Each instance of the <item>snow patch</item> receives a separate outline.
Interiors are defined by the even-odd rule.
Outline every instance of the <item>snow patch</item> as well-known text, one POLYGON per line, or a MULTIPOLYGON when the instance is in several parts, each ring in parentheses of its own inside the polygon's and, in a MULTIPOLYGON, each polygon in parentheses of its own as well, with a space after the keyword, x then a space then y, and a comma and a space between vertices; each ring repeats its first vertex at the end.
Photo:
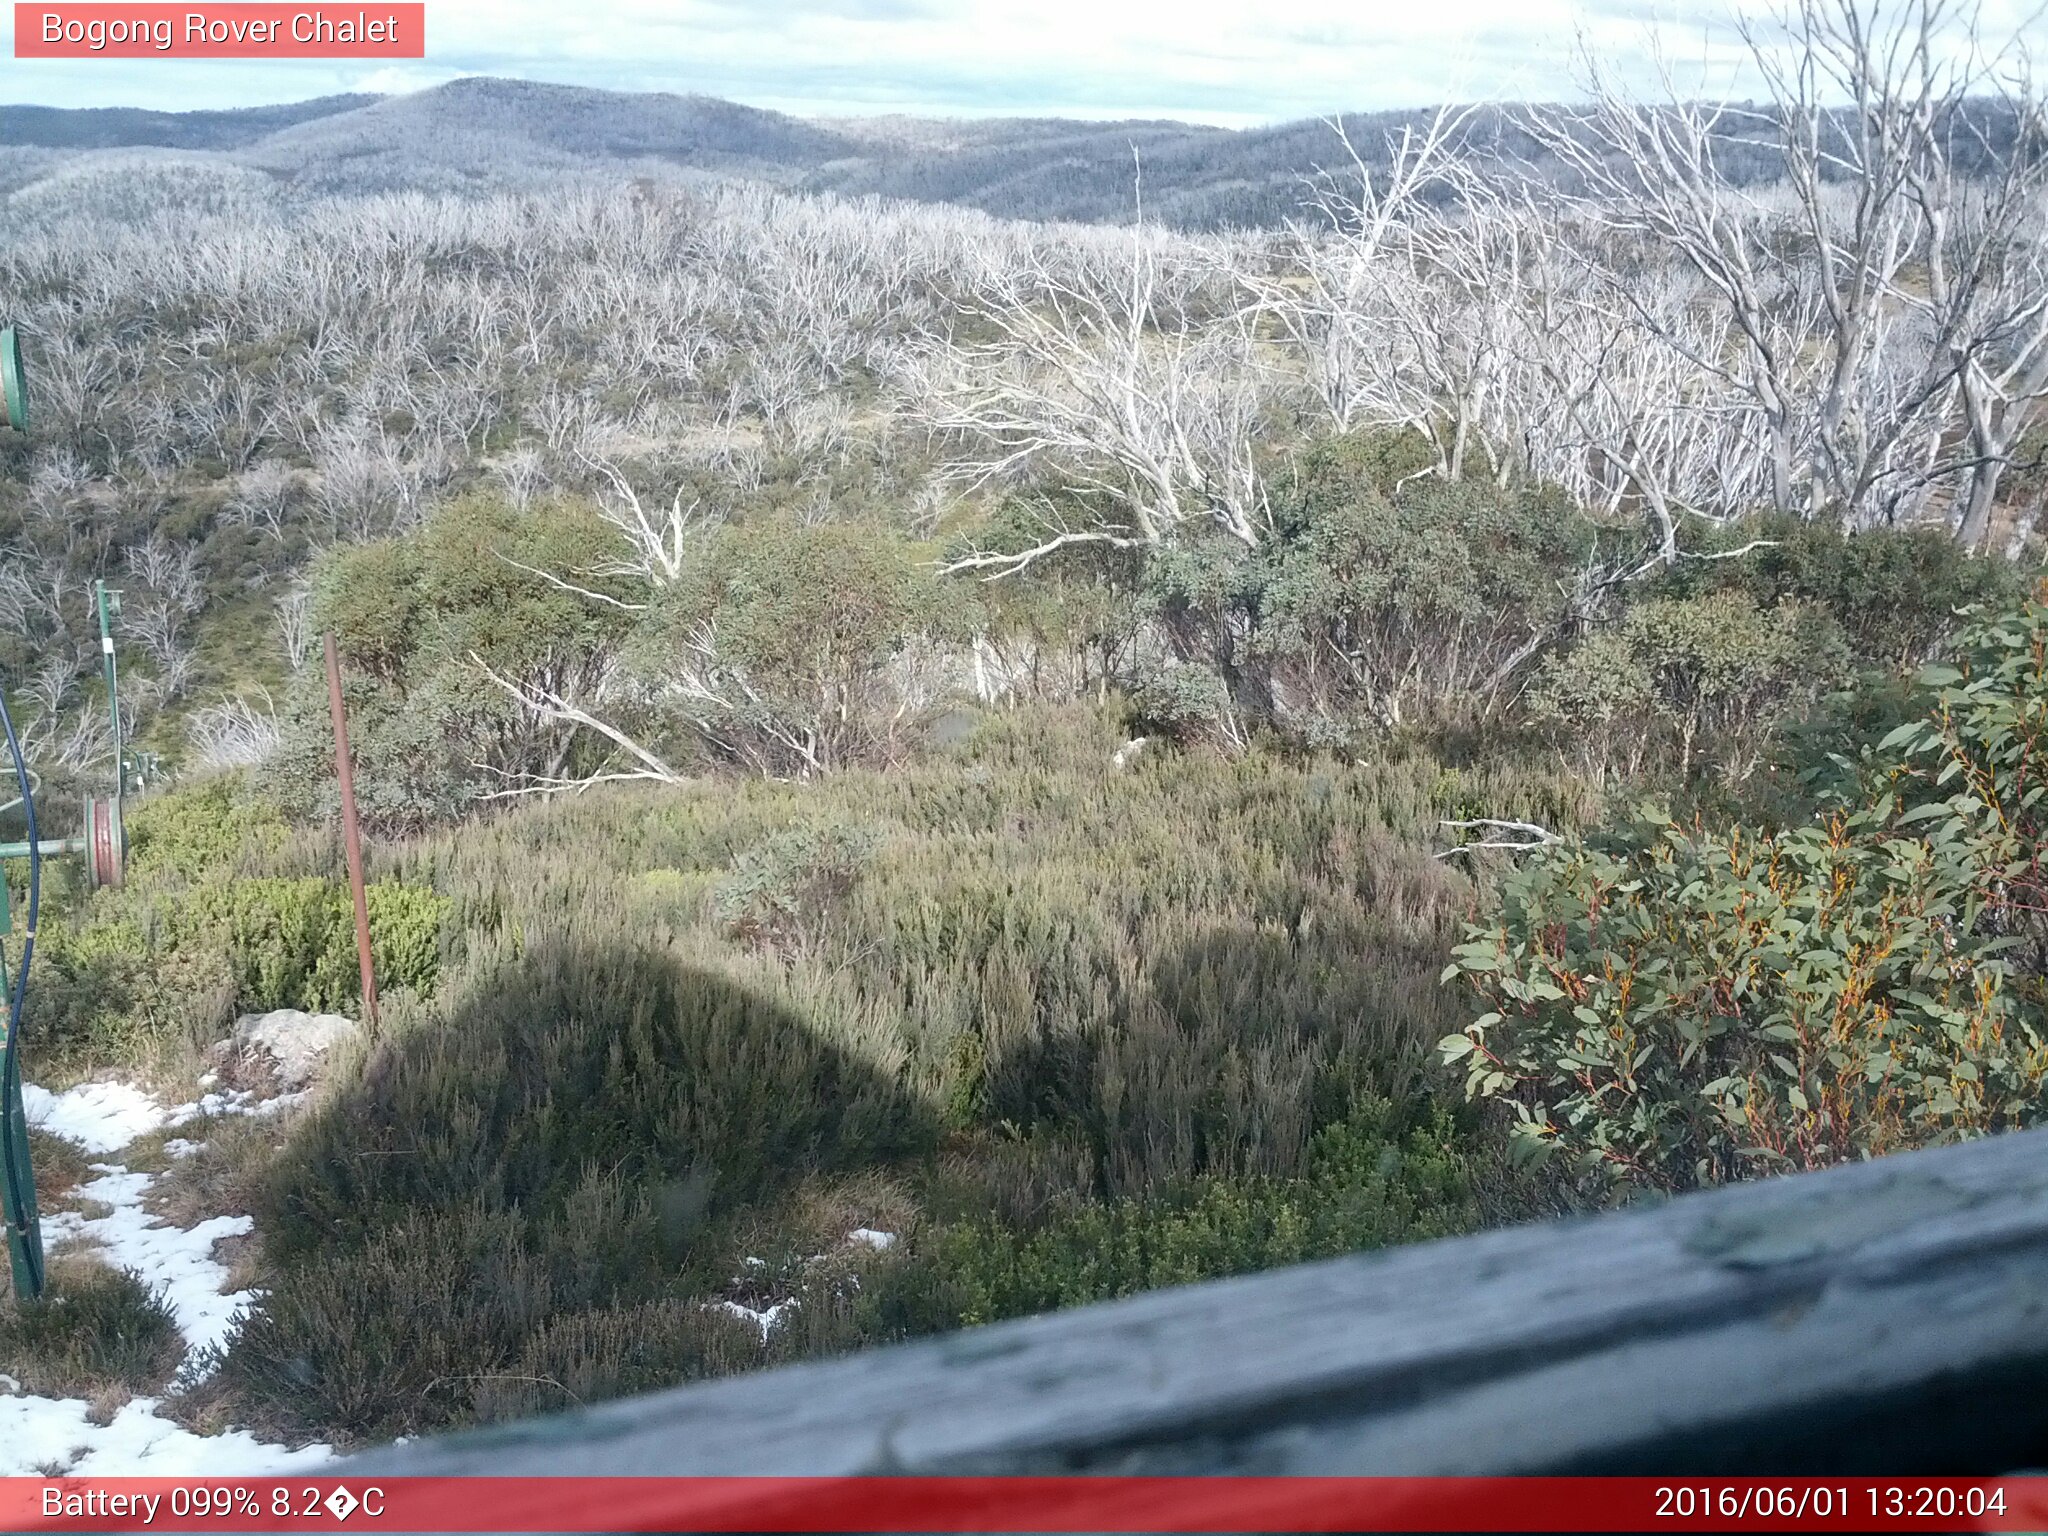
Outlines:
POLYGON ((157 1414, 158 1399, 133 1398, 104 1426, 91 1422, 85 1400, 29 1397, 0 1397, 0 1475, 22 1476, 53 1465, 68 1474, 226 1476, 295 1471, 321 1466, 336 1456, 330 1445, 312 1445, 296 1450, 265 1444, 243 1430, 230 1430, 214 1436, 198 1436, 157 1414))
POLYGON ((72 1141, 91 1154, 119 1151, 137 1138, 163 1126, 166 1116, 161 1103, 142 1090, 121 1082, 89 1082, 56 1094, 27 1083, 21 1087, 27 1120, 32 1127, 72 1141))
POLYGON ((28 1083, 21 1088, 29 1125, 72 1142, 88 1153, 104 1154, 119 1151, 139 1137, 161 1129, 180 1127, 200 1118, 240 1114, 270 1117, 305 1103, 310 1093, 304 1090, 263 1098, 243 1088, 204 1092, 198 1100, 169 1108, 145 1091, 125 1082, 87 1082, 57 1094, 28 1083))
POLYGON ((759 1328, 762 1342, 767 1342, 774 1327, 789 1313, 797 1309, 797 1303, 793 1298, 776 1303, 764 1310, 757 1310, 729 1300, 720 1300, 706 1304, 708 1310, 721 1310, 730 1315, 752 1323, 759 1328))
MULTIPOLYGON (((320 1467, 336 1455, 326 1444, 295 1450, 263 1443, 244 1430, 200 1437, 158 1414, 158 1398, 132 1398, 104 1425, 93 1423, 87 1400, 23 1395, 17 1378, 0 1373, 0 1453, 0 1476, 34 1474, 47 1467, 72 1475, 236 1475, 320 1467)), ((223 1341, 256 1292, 228 1292, 229 1272, 213 1255, 221 1239, 251 1233, 254 1222, 247 1215, 222 1215, 181 1230, 150 1213, 143 1202, 155 1178, 113 1162, 93 1162, 94 1177, 75 1189, 77 1199, 103 1216, 72 1210, 50 1212, 41 1223, 52 1252, 83 1247, 112 1268, 130 1270, 161 1297, 189 1347, 180 1383, 192 1381, 199 1358, 223 1341)), ((242 1090, 206 1091, 198 1101, 170 1108, 132 1084, 103 1080, 56 1093, 23 1084, 28 1122, 93 1154, 116 1153, 143 1135, 211 1115, 274 1115, 305 1101, 305 1092, 260 1099, 242 1090)), ((189 1156, 203 1144, 182 1137, 164 1143, 168 1156, 189 1156)), ((202 1090, 212 1090, 219 1079, 211 1074, 199 1079, 202 1090)))
POLYGON ((224 1341, 237 1314, 254 1298, 247 1292, 223 1293, 228 1270, 211 1256, 221 1238, 246 1234, 254 1228, 247 1215, 211 1217, 188 1230, 166 1224, 145 1210, 142 1203, 153 1177, 114 1165, 94 1164, 101 1176, 78 1187, 77 1196, 112 1208, 104 1217, 87 1217, 75 1211, 56 1212, 44 1219, 43 1228, 53 1247, 74 1244, 92 1246, 108 1266, 134 1271, 151 1290, 159 1290, 194 1356, 224 1341))
POLYGON ((310 1096, 308 1091, 287 1092, 265 1099, 244 1088, 204 1093, 199 1100, 179 1106, 168 1113, 166 1123, 173 1127, 183 1126, 201 1118, 213 1118, 235 1115, 269 1117, 299 1106, 310 1096))

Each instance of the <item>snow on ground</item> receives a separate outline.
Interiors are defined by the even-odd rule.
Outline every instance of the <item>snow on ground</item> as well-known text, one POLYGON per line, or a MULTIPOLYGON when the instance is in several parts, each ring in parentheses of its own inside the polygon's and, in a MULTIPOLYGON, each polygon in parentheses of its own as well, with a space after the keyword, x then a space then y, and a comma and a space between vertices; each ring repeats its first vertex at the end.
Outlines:
MULTIPOLYGON (((764 1346, 784 1318, 799 1309, 799 1299, 792 1297, 777 1301, 764 1308, 756 1308, 729 1298, 721 1298, 704 1304, 707 1310, 720 1311, 758 1326, 764 1346)), ((844 1241, 844 1247, 863 1247, 877 1252, 889 1250, 897 1241, 897 1234, 863 1227, 852 1230, 844 1241)), ((750 1255, 742 1259, 743 1268, 757 1272, 767 1269, 766 1260, 750 1255)), ((735 1276, 734 1286, 757 1288, 760 1282, 758 1273, 750 1276, 735 1276)), ((829 1255, 813 1254, 804 1261, 807 1266, 824 1262, 829 1255)), ((858 1288, 859 1276, 848 1276, 848 1283, 858 1288)))
POLYGON ((327 1446, 310 1446, 296 1452, 260 1442, 246 1432, 233 1429, 216 1436, 198 1436, 156 1413, 157 1399, 137 1397, 123 1406, 104 1427, 88 1420, 85 1401, 13 1396, 0 1398, 0 1475, 26 1475, 53 1465, 73 1474, 229 1476, 302 1470, 320 1466, 334 1456, 327 1446))
POLYGON ((27 1083, 22 1086, 25 1113, 31 1127, 71 1140, 88 1153, 104 1154, 118 1151, 140 1136, 157 1129, 166 1122, 166 1111, 154 1097, 126 1083, 95 1081, 56 1094, 27 1083))
POLYGON ((795 1299, 782 1300, 763 1310, 757 1310, 734 1301, 722 1299, 706 1304, 708 1309, 721 1310, 733 1316, 752 1323, 759 1328, 763 1344, 766 1344, 773 1330, 786 1314, 795 1310, 798 1304, 795 1299))
MULTIPOLYGON (((296 1451, 262 1443, 240 1430, 199 1437, 157 1413, 157 1399, 135 1397, 102 1426, 90 1422, 86 1401, 21 1395, 14 1377, 0 1375, 7 1396, 0 1396, 0 1475, 27 1475, 47 1467, 103 1475, 224 1475, 305 1469, 333 1458, 331 1447, 316 1445, 296 1451)), ((219 1240, 253 1230, 248 1216, 218 1216, 180 1230, 147 1211, 144 1200, 156 1177, 108 1161, 89 1165, 97 1176, 77 1187, 75 1197, 107 1212, 53 1211, 41 1223, 51 1251, 85 1246, 111 1267, 130 1269, 162 1296, 189 1346, 188 1364, 225 1338, 237 1314, 254 1299, 251 1292, 226 1292, 230 1272, 212 1254, 219 1240)), ((167 1108, 144 1092, 120 1083, 90 1083, 56 1094, 24 1084, 29 1122, 97 1154, 117 1152, 141 1135, 208 1115, 278 1113, 305 1099, 300 1093, 262 1101, 241 1090, 207 1094, 196 1103, 167 1108)), ((189 1155, 200 1144, 182 1140, 165 1144, 173 1156, 189 1155)))
POLYGON ((239 1114, 267 1116, 285 1112, 304 1102, 308 1095, 304 1091, 261 1098, 243 1088, 206 1092, 196 1101, 168 1107, 142 1089, 120 1082, 90 1082, 55 1094, 33 1085, 23 1084, 24 1108, 31 1127, 66 1138, 89 1153, 104 1154, 122 1150, 138 1137, 160 1129, 180 1127, 200 1118, 239 1114))
POLYGON ((116 1164, 98 1163, 90 1166, 100 1176, 76 1187, 76 1197, 112 1208, 105 1217, 90 1217, 75 1211, 56 1212, 42 1221, 46 1241, 52 1247, 75 1244, 97 1248, 100 1259, 112 1268, 133 1270, 151 1290, 161 1290, 167 1306, 184 1335, 193 1357, 223 1341, 237 1313, 254 1298, 251 1292, 224 1292, 229 1270, 212 1257, 214 1245, 222 1238, 249 1233, 254 1225, 247 1215, 213 1217, 186 1231, 166 1224, 145 1210, 142 1203, 154 1176, 130 1171, 116 1164))

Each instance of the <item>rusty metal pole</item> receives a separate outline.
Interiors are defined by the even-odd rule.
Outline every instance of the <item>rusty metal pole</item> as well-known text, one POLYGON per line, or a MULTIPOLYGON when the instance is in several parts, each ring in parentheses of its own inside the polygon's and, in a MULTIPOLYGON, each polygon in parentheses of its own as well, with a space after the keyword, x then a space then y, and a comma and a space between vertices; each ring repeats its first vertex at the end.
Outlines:
POLYGON ((339 782, 347 864, 354 909, 365 1023, 375 1025, 378 1009, 359 830, 342 687, 334 637, 331 632, 322 634, 335 742, 336 769, 339 782))

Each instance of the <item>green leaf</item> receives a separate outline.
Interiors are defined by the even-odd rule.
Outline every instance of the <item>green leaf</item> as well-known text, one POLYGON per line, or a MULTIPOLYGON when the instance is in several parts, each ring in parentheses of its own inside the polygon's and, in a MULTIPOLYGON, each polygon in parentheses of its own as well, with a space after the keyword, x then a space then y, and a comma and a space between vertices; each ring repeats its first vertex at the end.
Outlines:
MULTIPOLYGON (((1954 808, 1951 803, 1944 801, 1919 806, 1908 810, 1897 819, 1900 826, 1953 813, 1954 808)), ((1952 763, 1944 772, 1944 779, 1950 770, 1956 769, 1957 765, 1952 763)))

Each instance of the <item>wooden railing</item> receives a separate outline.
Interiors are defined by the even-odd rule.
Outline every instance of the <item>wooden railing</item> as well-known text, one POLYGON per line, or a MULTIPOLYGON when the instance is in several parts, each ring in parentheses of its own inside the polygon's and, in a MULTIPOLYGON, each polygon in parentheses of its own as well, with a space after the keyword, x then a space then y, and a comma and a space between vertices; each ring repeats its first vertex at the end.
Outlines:
POLYGON ((1202 1284, 380 1451, 347 1464, 349 1473, 799 1474, 1258 1473, 1493 1474, 1550 1472, 1995 1473, 2048 1464, 2048 1131, 2010 1136, 1687 1197, 1602 1217, 1521 1227, 1202 1284))

